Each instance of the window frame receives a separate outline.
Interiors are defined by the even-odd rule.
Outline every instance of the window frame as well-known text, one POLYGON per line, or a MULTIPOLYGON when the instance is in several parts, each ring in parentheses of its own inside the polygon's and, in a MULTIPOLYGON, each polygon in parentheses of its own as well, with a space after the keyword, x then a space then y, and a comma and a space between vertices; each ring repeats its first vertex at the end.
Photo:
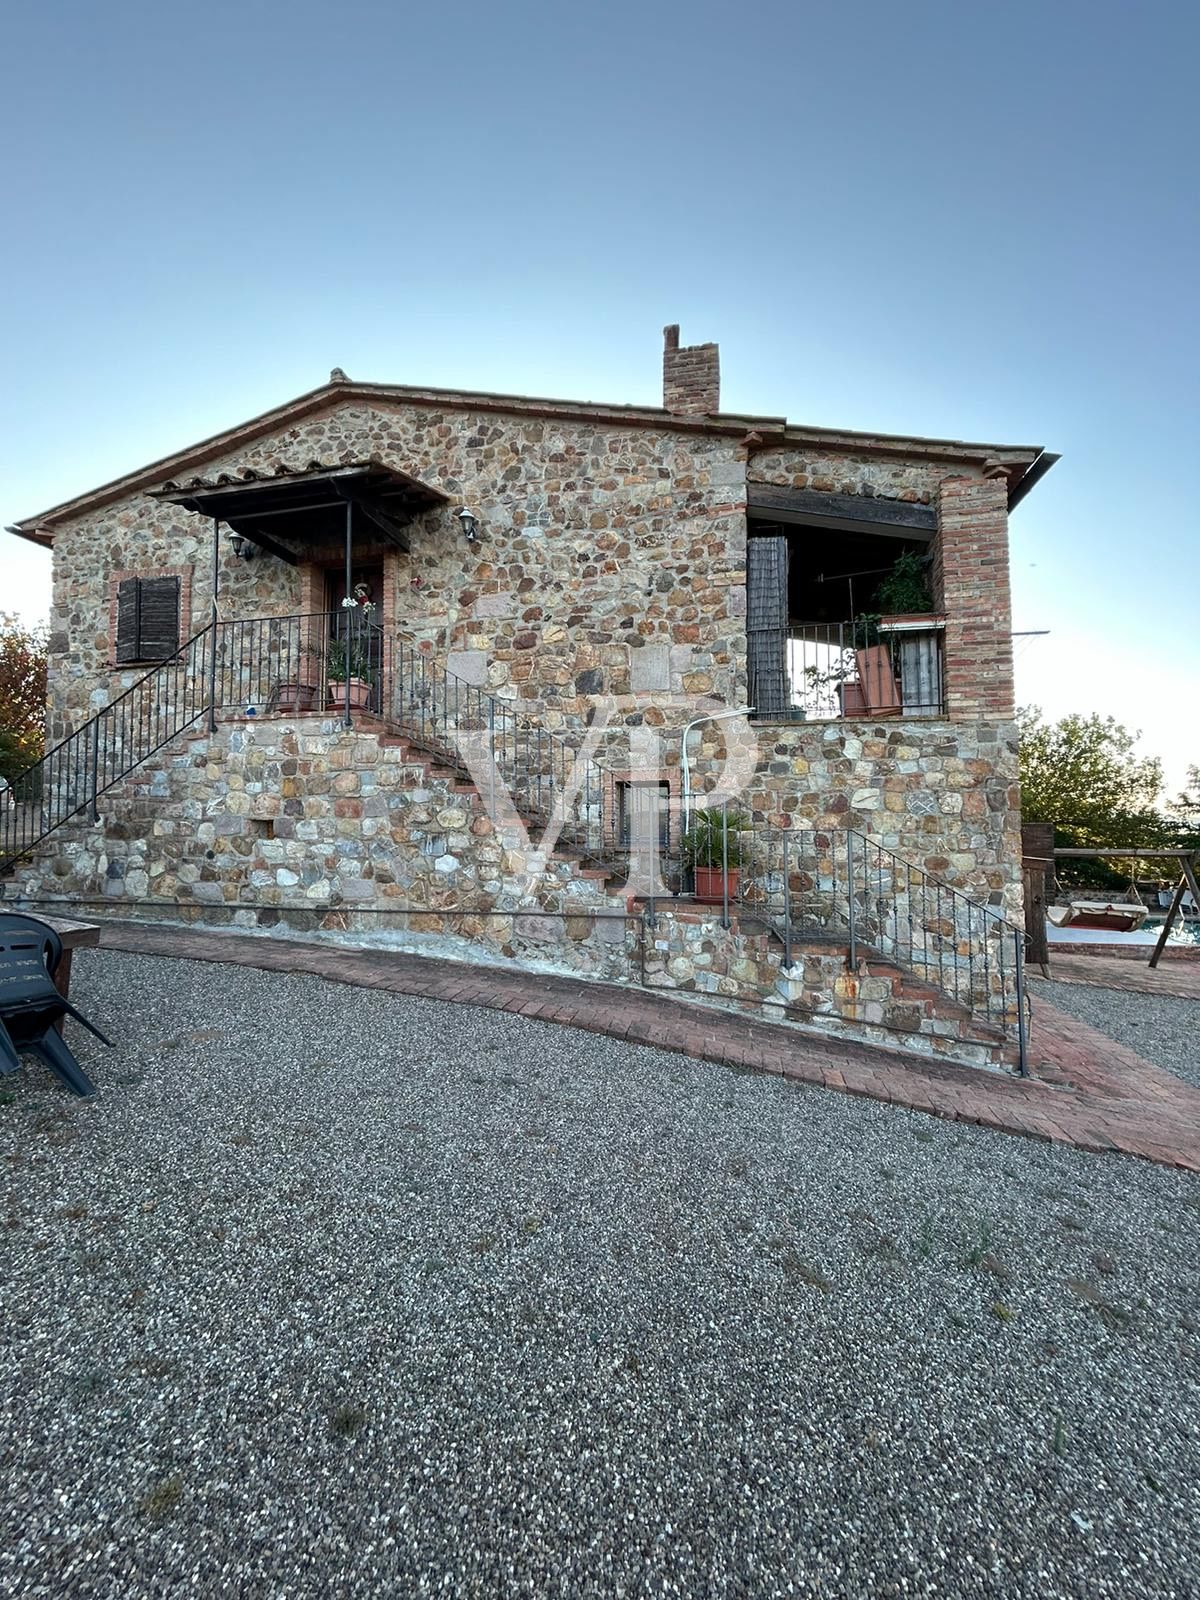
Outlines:
POLYGON ((158 567, 123 570, 110 575, 109 671, 126 672, 133 668, 157 666, 176 655, 191 635, 191 596, 193 569, 189 567, 158 567), (165 654, 144 655, 140 633, 136 643, 138 652, 128 659, 119 659, 118 652, 120 636, 119 599, 122 584, 132 580, 145 581, 173 580, 177 582, 175 637, 175 647, 165 654))

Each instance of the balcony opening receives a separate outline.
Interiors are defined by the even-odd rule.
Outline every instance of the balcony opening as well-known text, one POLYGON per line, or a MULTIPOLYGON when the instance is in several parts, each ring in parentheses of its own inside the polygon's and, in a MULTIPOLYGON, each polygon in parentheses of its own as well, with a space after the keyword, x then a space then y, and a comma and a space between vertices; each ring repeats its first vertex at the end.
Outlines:
MULTIPOLYGON (((934 718, 944 715, 943 618, 934 613, 931 588, 932 513, 925 508, 900 507, 910 521, 929 521, 929 526, 856 524, 854 518, 829 515, 816 521, 750 516, 747 570, 747 625, 751 703, 758 721, 816 721, 897 718, 934 718)), ((892 502, 864 501, 876 516, 892 502)), ((815 498, 846 505, 852 497, 820 496, 815 498)))

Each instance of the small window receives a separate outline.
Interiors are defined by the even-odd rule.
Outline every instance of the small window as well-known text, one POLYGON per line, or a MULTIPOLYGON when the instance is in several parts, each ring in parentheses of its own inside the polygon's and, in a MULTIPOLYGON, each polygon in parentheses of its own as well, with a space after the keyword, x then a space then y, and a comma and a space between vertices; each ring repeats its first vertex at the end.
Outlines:
POLYGON ((165 660, 175 654, 179 646, 180 579, 175 576, 158 578, 125 578, 119 583, 117 597, 117 633, 115 657, 118 664, 165 660))
POLYGON ((670 785, 666 782, 637 782, 625 780, 617 782, 618 826, 618 841, 621 846, 629 847, 634 837, 635 826, 634 819, 640 808, 648 808, 651 814, 649 824, 639 818, 638 832, 643 836, 656 824, 659 849, 668 849, 670 840, 670 785))

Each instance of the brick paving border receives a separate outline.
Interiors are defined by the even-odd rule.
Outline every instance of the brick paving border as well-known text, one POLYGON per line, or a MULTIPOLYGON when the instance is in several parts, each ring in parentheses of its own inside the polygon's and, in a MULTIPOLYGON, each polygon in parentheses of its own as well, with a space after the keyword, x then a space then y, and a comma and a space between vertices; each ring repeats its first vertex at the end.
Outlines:
POLYGON ((1054 952, 1049 967, 1049 979, 1116 990, 1200 1001, 1200 964, 1179 962, 1150 969, 1145 959, 1135 962, 1127 958, 1111 958, 1087 955, 1064 956, 1054 952))
POLYGON ((1031 1051, 1035 1076, 1026 1080, 810 1033, 793 1026, 751 1020, 659 992, 528 972, 519 968, 476 966, 397 952, 271 939, 172 925, 122 922, 103 924, 101 948, 291 972, 450 1003, 496 1009, 649 1045, 738 1069, 776 1074, 798 1082, 856 1094, 938 1116, 1100 1152, 1121 1152, 1200 1172, 1200 1092, 1036 997, 1031 1051))

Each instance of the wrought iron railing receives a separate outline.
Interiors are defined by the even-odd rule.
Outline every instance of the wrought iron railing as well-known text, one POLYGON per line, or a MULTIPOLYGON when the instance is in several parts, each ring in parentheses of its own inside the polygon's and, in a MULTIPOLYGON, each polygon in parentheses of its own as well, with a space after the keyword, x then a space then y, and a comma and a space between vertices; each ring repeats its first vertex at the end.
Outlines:
POLYGON ((933 718, 945 714, 941 618, 931 617, 891 618, 862 617, 848 622, 791 622, 787 642, 787 657, 790 692, 790 716, 797 720, 832 720, 888 717, 933 718))
POLYGON ((421 747, 462 770, 476 782, 494 820, 504 821, 510 799, 514 815, 506 820, 549 826, 555 842, 570 847, 593 866, 620 869, 628 862, 628 849, 622 847, 617 786, 610 768, 589 748, 586 730, 576 743, 541 724, 480 686, 470 684, 432 659, 429 651, 400 636, 387 642, 380 715, 394 728, 411 736, 421 747))
POLYGON ((857 830, 782 829, 755 823, 726 805, 696 815, 682 841, 680 872, 685 888, 697 887, 697 867, 710 867, 716 882, 714 907, 727 927, 734 915, 752 915, 768 923, 783 942, 785 964, 790 966, 794 946, 810 938, 829 938, 847 947, 850 971, 875 957, 903 968, 964 1008, 1002 1039, 1016 1044, 1024 1072, 1026 1047, 1023 982, 1024 932, 996 910, 915 866, 857 830))
MULTIPOLYGON (((939 880, 857 831, 786 830, 751 822, 724 805, 717 828, 723 854, 743 862, 733 897, 734 908, 770 921, 784 942, 789 966, 792 944, 805 933, 836 937, 849 947, 851 968, 873 955, 906 969, 967 1010, 1002 1037, 1017 1038, 1023 933, 992 908, 939 880)), ((685 833, 667 824, 653 799, 630 823, 623 811, 621 785, 610 766, 562 735, 547 730, 482 688, 466 684, 409 641, 392 641, 382 703, 384 718, 474 776, 495 819, 502 796, 486 793, 491 779, 511 796, 523 818, 559 827, 558 840, 624 877, 632 849, 645 851, 641 865, 668 890, 693 890, 698 861, 713 858, 711 836, 702 856, 704 829, 695 819, 685 833)), ((726 887, 724 920, 731 919, 726 887)))
POLYGON ((12 779, 0 817, 0 865, 7 865, 24 855, 61 824, 87 810, 94 819, 99 795, 208 713, 213 671, 214 630, 211 623, 170 657, 143 676, 51 750, 39 762, 12 779))
POLYGON ((22 774, 13 777, 0 805, 0 868, 22 858, 62 824, 83 813, 96 817, 99 796, 187 730, 229 711, 248 716, 280 712, 336 714, 346 718, 356 710, 380 711, 384 679, 383 635, 357 608, 330 613, 209 623, 168 659, 152 667, 22 774))

